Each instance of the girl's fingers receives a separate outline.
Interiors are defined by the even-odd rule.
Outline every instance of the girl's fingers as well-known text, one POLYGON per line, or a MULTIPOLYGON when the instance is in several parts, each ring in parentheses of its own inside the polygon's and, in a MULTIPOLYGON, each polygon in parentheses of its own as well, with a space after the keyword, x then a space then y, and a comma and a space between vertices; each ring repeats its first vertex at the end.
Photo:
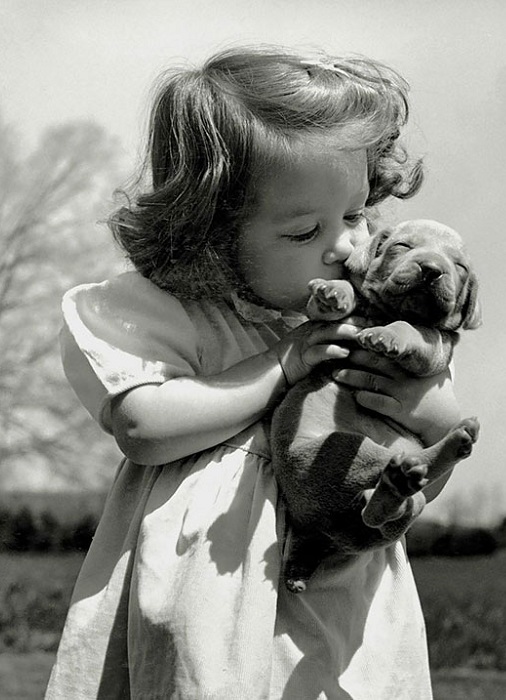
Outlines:
POLYGON ((389 394, 389 388, 391 380, 378 374, 372 373, 363 370, 348 368, 333 371, 333 376, 336 381, 351 387, 356 390, 361 390, 374 393, 389 394))
POLYGON ((348 357, 350 350, 339 345, 327 344, 315 344, 306 349, 303 353, 303 361, 312 367, 325 360, 342 359, 348 357))
POLYGON ((369 351, 360 349, 354 350, 350 353, 349 359, 351 363, 365 369, 369 369, 391 379, 397 380, 402 379, 405 375, 404 371, 390 359, 376 353, 369 351))
POLYGON ((322 324, 314 324, 305 341, 306 347, 302 354, 304 362, 312 367, 323 361, 341 359, 348 357, 350 353, 350 349, 339 344, 355 340, 357 334, 361 329, 354 325, 343 323, 326 323, 322 324))
POLYGON ((313 324, 313 328, 309 333, 306 341, 309 345, 334 343, 340 341, 346 341, 355 340, 357 335, 362 329, 354 325, 346 323, 327 323, 323 324, 313 324))
POLYGON ((366 391, 358 391, 355 395, 356 402, 363 407, 378 413, 384 416, 394 417, 400 413, 401 405, 397 400, 390 396, 378 393, 373 393, 366 391))
POLYGON ((333 377, 338 383, 343 384, 355 390, 354 397, 357 403, 363 407, 381 414, 385 416, 394 417, 399 414, 402 408, 401 403, 391 395, 392 387, 392 380, 386 377, 365 371, 346 368, 333 373, 333 377))

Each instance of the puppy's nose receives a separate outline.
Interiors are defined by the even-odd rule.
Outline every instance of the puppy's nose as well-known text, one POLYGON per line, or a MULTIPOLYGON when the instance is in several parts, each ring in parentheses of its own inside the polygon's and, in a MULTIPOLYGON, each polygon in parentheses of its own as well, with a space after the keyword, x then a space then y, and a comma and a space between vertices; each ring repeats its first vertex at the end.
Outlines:
POLYGON ((433 282, 440 278, 444 273, 440 266, 437 262, 431 261, 426 261, 420 264, 424 281, 429 282, 433 282))

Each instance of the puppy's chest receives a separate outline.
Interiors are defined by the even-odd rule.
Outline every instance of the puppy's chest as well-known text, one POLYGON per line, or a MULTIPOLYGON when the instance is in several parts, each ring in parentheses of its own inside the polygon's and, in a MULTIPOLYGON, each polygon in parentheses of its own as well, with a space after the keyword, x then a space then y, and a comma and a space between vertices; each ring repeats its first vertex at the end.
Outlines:
POLYGON ((362 293, 356 292, 355 301, 355 305, 351 316, 346 319, 347 322, 352 322, 355 317, 360 320, 362 325, 366 320, 366 326, 379 326, 391 322, 392 319, 387 317, 384 311, 381 310, 378 305, 373 303, 372 299, 368 298, 362 293))
POLYGON ((298 438, 307 439, 318 437, 324 437, 335 432, 348 432, 370 438, 378 444, 390 447, 397 445, 405 447, 406 440, 409 444, 412 439, 411 435, 401 426, 393 421, 358 405, 354 397, 352 390, 336 383, 329 377, 327 381, 319 381, 316 389, 310 390, 310 379, 307 383, 307 393, 298 397, 302 404, 300 414, 300 418, 296 432, 298 438))

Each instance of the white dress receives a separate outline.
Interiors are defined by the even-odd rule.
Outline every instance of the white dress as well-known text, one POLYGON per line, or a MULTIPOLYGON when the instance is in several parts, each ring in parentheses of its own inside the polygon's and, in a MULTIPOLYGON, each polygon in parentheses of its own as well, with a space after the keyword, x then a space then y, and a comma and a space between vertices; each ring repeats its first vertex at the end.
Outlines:
MULTIPOLYGON (((267 421, 258 423, 219 446, 167 465, 146 468, 124 459, 118 470, 99 526, 77 582, 46 696, 47 700, 140 699, 201 700, 428 700, 431 696, 424 621, 403 541, 359 556, 345 568, 320 567, 304 594, 293 595, 278 583, 284 519, 270 462, 267 421)), ((110 399, 136 385, 162 382, 173 377, 214 374, 271 346, 286 329, 287 320, 267 311, 263 320, 250 321, 233 303, 179 300, 161 291, 134 271, 100 284, 84 285, 71 290, 64 298, 63 360, 67 376, 86 409, 110 432, 110 399)))

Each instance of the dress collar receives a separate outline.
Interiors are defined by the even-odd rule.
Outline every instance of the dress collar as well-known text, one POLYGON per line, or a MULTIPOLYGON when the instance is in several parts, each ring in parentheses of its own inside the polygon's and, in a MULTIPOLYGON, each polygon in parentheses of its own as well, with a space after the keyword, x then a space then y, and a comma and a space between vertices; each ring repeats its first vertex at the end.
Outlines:
POLYGON ((236 292, 232 292, 231 296, 231 300, 235 310, 243 320, 254 323, 270 323, 281 320, 288 328, 295 328, 308 320, 307 316, 303 314, 289 310, 283 311, 264 307, 242 298, 236 292))

